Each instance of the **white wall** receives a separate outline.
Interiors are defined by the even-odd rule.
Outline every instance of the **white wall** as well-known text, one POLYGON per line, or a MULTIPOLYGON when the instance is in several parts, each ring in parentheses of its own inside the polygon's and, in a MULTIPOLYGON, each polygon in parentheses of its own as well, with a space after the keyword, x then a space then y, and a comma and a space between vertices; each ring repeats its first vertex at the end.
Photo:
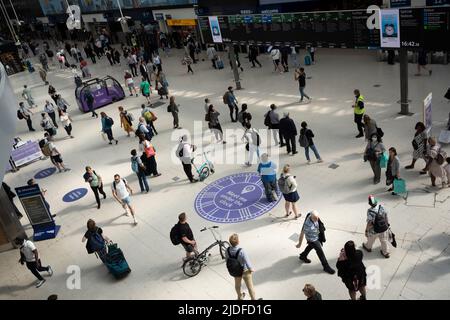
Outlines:
POLYGON ((10 156, 12 148, 12 143, 16 130, 17 118, 16 111, 18 107, 18 103, 15 95, 11 87, 3 65, 0 62, 0 111, 2 115, 0 118, 0 181, 3 181, 4 173, 4 167, 5 169, 10 156))

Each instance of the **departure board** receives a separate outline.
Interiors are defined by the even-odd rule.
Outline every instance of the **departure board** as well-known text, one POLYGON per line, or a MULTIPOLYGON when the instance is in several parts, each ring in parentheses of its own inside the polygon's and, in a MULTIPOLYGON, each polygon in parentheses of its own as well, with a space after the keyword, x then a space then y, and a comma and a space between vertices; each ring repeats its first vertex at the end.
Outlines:
POLYGON ((423 30, 422 28, 423 12, 422 10, 407 9, 400 9, 400 25, 401 43, 401 47, 405 48, 416 49, 424 47, 423 30))
POLYGON ((439 8, 407 9, 400 9, 401 46, 405 48, 415 49, 438 50, 450 50, 450 22, 450 8, 443 7, 439 8))
POLYGON ((205 43, 213 43, 212 35, 209 23, 209 21, 208 17, 198 17, 199 28, 200 28, 205 43))
POLYGON ((352 11, 353 40, 355 48, 380 48, 380 33, 378 29, 369 30, 367 27, 367 21, 370 15, 365 11, 352 11))
POLYGON ((445 50, 450 49, 450 8, 443 8, 429 8, 423 9, 423 36, 425 43, 425 48, 428 49, 445 50))
MULTIPOLYGON (((369 30, 366 23, 369 16, 368 12, 362 11, 348 11, 297 13, 249 15, 235 15, 219 17, 219 22, 221 29, 223 38, 237 43, 241 42, 258 43, 270 43, 276 45, 285 43, 292 44, 304 47, 310 45, 327 48, 379 48, 380 44, 379 34, 379 30, 369 30)), ((200 21, 201 28, 208 25, 200 21)))

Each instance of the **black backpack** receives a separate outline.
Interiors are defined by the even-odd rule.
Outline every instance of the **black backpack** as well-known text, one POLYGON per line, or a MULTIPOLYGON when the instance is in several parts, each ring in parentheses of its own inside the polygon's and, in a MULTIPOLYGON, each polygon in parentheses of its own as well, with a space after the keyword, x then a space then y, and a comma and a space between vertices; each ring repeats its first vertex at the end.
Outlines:
POLYGON ((235 256, 232 256, 230 252, 230 246, 227 250, 228 256, 226 263, 227 268, 230 275, 234 277, 242 277, 243 273, 243 267, 237 259, 240 253, 241 249, 241 248, 237 250, 235 256))
POLYGON ((382 209, 381 205, 380 205, 374 221, 373 228, 374 226, 374 232, 378 234, 378 233, 382 233, 388 230, 389 226, 386 214, 383 209, 381 214, 380 215, 380 210, 382 209))
POLYGON ((264 121, 264 125, 268 127, 272 126, 271 125, 270 116, 270 110, 266 115, 264 121))
POLYGON ((175 224, 172 228, 170 232, 170 238, 173 245, 179 245, 181 242, 181 238, 179 232, 178 224, 175 224))
POLYGON ((22 120, 23 118, 24 120, 24 116, 23 113, 19 110, 18 109, 17 114, 18 119, 22 120))

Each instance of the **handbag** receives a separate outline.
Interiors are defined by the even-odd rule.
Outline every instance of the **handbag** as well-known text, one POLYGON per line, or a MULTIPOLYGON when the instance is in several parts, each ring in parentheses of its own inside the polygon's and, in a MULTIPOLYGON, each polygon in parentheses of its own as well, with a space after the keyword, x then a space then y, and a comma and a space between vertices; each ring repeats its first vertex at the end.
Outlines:
POLYGON ((145 148, 144 149, 145 155, 146 153, 147 158, 149 158, 153 156, 155 156, 156 153, 154 148, 151 144, 149 147, 145 148))
POLYGON ((393 184, 394 184, 394 188, 393 192, 397 194, 407 194, 406 183, 404 179, 394 179, 393 184))
POLYGON ((388 159, 389 161, 389 156, 388 152, 385 151, 379 158, 380 169, 381 168, 385 168, 387 167, 388 159))
POLYGON ((381 139, 384 135, 384 133, 382 129, 378 127, 376 128, 377 130, 377 134, 381 139))
POLYGON ((210 113, 209 112, 205 114, 205 120, 206 122, 210 122, 211 120, 210 113))

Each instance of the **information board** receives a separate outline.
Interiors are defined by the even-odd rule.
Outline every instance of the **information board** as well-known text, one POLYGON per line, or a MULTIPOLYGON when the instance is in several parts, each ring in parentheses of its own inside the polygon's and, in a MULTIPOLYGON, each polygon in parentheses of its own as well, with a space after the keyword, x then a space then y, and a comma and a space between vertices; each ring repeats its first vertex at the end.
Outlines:
MULTIPOLYGON (((285 43, 294 45, 305 46, 312 44, 318 47, 341 48, 378 48, 380 44, 379 30, 369 30, 366 25, 369 15, 366 11, 360 10, 358 11, 342 11, 276 14, 242 15, 219 16, 218 20, 222 34, 223 42, 229 42, 238 43, 242 42, 255 43, 269 43, 277 45, 285 43)), ((204 17, 200 17, 199 23, 204 35, 211 32, 204 17)), ((212 41, 210 36, 208 41, 212 41)))
POLYGON ((435 8, 405 9, 400 9, 401 48, 402 47, 413 49, 440 50, 450 50, 450 41, 448 40, 450 37, 450 7, 437 7, 435 8))
MULTIPOLYGON (((275 45, 285 43, 298 45, 303 47, 312 44, 318 47, 341 48, 362 48, 377 49, 381 47, 381 35, 385 41, 384 48, 394 48, 405 47, 411 49, 442 50, 450 50, 450 7, 433 7, 429 8, 412 8, 380 10, 387 14, 380 18, 382 29, 369 29, 367 23, 373 15, 365 10, 269 14, 219 16, 218 20, 222 33, 223 42, 244 43, 267 43, 275 45)), ((211 32, 209 28, 207 17, 199 17, 199 23, 205 37, 206 43, 212 43, 211 32)))
POLYGON ((44 202, 40 189, 38 185, 33 185, 29 186, 20 187, 15 189, 18 196, 23 206, 32 226, 37 225, 44 224, 54 221, 44 202))

